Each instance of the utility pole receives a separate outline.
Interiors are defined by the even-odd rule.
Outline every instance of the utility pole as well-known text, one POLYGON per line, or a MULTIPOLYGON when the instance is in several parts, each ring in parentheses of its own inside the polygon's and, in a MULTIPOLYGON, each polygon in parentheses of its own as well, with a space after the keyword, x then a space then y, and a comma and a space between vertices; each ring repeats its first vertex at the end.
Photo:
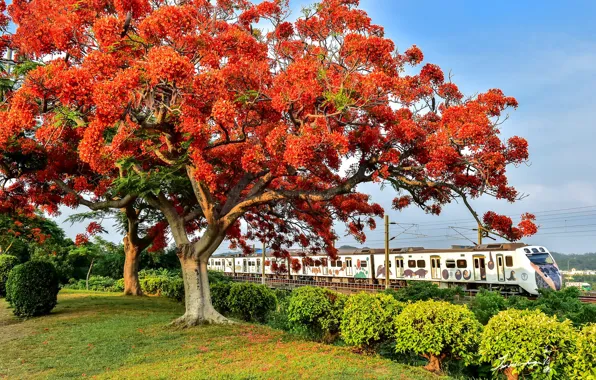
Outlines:
MULTIPOLYGON (((390 288, 390 275, 389 264, 390 264, 389 257, 389 217, 386 213, 384 220, 385 220, 385 288, 388 289, 390 288)), ((374 272, 374 267, 373 270, 374 272)))
POLYGON ((478 245, 482 245, 483 232, 483 228, 481 224, 479 222, 478 225, 478 245))
POLYGON ((266 245, 265 241, 263 241, 262 258, 262 284, 265 285, 265 268, 266 250, 266 245))

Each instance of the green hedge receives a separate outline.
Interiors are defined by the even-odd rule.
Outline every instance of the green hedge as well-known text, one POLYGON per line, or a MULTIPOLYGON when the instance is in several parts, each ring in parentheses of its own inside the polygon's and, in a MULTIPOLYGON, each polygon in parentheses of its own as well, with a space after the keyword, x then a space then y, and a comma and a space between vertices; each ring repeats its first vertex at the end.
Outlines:
POLYGON ((14 256, 5 254, 1 254, 0 257, 0 297, 6 297, 6 283, 8 276, 10 272, 18 263, 18 258, 14 256))
POLYGON ((260 285, 249 283, 235 283, 231 285, 227 300, 227 304, 231 313, 239 317, 245 321, 250 321, 265 322, 268 314, 275 310, 277 301, 273 291, 264 285, 260 285))
MULTIPOLYGON (((89 279, 89 290, 95 291, 112 292, 119 292, 123 291, 123 278, 121 284, 119 281, 121 280, 115 280, 109 277, 99 276, 91 276, 89 279)), ((63 287, 67 289, 83 290, 87 290, 87 285, 86 280, 82 279, 77 281, 73 279, 71 279, 68 284, 63 287)))
POLYGON ((48 314, 54 308, 57 303, 57 296, 59 289, 59 276, 54 266, 48 262, 30 261, 23 264, 15 266, 10 273, 6 285, 7 295, 7 299, 13 308, 13 312, 16 316, 23 317, 30 317, 48 314))
POLYGON ((215 309, 222 314, 230 314, 230 309, 228 299, 232 285, 231 283, 223 282, 217 282, 210 285, 210 290, 212 303, 215 309))

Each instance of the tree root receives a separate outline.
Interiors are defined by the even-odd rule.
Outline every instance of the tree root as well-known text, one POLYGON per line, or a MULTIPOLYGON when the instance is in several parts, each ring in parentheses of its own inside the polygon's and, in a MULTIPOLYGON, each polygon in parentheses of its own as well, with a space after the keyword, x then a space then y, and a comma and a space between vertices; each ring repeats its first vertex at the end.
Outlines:
POLYGON ((191 316, 184 315, 172 321, 168 326, 180 329, 184 329, 193 327, 201 325, 214 324, 224 325, 225 324, 237 324, 233 321, 216 312, 217 313, 207 313, 212 315, 207 317, 191 316))

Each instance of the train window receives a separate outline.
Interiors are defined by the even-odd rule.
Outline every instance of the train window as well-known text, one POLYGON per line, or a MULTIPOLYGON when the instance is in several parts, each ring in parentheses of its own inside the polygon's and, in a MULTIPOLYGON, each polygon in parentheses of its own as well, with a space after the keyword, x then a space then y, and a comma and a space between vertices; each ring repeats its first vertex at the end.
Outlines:
POLYGON ((449 268, 454 268, 456 267, 456 263, 455 260, 446 260, 446 267, 449 268))
POLYGON ((417 260, 417 267, 420 268, 425 268, 425 260, 417 260))
POLYGON ((532 252, 535 253, 539 253, 539 250, 536 248, 532 248, 532 252))
POLYGON ((505 262, 507 267, 512 267, 513 265, 513 257, 511 256, 506 256, 505 258, 505 262))
POLYGON ((546 252, 544 248, 542 247, 539 248, 540 252, 546 252))
POLYGON ((260 267, 261 266, 260 261, 261 260, 257 259, 256 264, 256 266, 260 267))
POLYGON ((337 260, 336 265, 338 267, 342 267, 342 262, 341 260, 337 260))
POLYGON ((210 261, 211 265, 214 265, 214 261, 212 258, 210 261))
POLYGON ((336 261, 335 260, 331 260, 331 265, 329 266, 333 267, 336 267, 336 261))
POLYGON ((459 259, 461 260, 457 260, 457 267, 460 268, 466 268, 467 266, 467 261, 463 259, 459 259))
POLYGON ((362 268, 366 268, 368 264, 369 263, 365 260, 362 260, 360 264, 362 268))
POLYGON ((416 266, 416 261, 414 260, 408 260, 408 267, 413 268, 417 267, 416 266))
POLYGON ((346 267, 351 268, 352 266, 352 259, 350 258, 346 258, 346 267))

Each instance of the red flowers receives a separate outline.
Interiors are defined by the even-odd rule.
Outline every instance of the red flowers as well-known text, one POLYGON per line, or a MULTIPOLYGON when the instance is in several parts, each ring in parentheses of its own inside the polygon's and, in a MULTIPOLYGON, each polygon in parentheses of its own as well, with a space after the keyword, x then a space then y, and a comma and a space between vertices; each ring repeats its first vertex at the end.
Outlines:
MULTIPOLYGON (((270 250, 282 258, 291 245, 300 244, 306 253, 325 253, 335 257, 336 220, 345 224, 349 233, 361 242, 385 210, 361 190, 360 184, 370 182, 393 186, 399 193, 392 205, 399 210, 414 204, 438 215, 444 205, 460 197, 474 198, 486 193, 513 202, 518 193, 508 182, 507 169, 528 159, 528 143, 520 136, 503 141, 497 119, 506 109, 517 107, 517 101, 496 88, 469 99, 432 63, 406 71, 406 65, 419 66, 425 57, 416 45, 398 55, 395 42, 358 7, 358 0, 322 0, 318 6, 290 23, 288 2, 235 0, 170 2, 139 0, 118 0, 108 7, 103 1, 14 0, 8 11, 16 30, 11 42, 18 58, 60 57, 17 78, 22 86, 9 92, 0 108, 0 150, 4 158, 17 153, 31 158, 27 165, 9 162, 0 170, 25 184, 25 203, 55 213, 63 205, 75 207, 85 197, 92 201, 133 196, 141 203, 158 197, 167 212, 177 212, 184 222, 177 237, 212 228, 225 233, 234 246, 249 251, 249 240, 267 241, 270 250)), ((515 239, 535 232, 531 217, 525 218, 517 227, 495 214, 487 214, 486 224, 515 239)), ((166 224, 159 222, 150 231, 156 249, 166 246, 166 224)), ((89 225, 88 235, 101 231, 100 225, 89 225)), ((287 264, 272 264, 272 270, 283 272, 287 264)), ((291 263, 293 271, 301 264, 291 263)))

